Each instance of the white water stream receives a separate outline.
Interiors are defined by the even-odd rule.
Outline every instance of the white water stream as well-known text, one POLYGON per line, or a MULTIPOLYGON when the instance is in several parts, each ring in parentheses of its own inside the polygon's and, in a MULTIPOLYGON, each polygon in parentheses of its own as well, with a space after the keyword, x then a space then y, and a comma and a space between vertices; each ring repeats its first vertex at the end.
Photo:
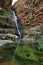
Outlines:
POLYGON ((19 28, 17 21, 18 20, 16 15, 15 11, 13 11, 14 21, 14 22, 16 25, 17 30, 20 38, 21 38, 21 34, 19 28))

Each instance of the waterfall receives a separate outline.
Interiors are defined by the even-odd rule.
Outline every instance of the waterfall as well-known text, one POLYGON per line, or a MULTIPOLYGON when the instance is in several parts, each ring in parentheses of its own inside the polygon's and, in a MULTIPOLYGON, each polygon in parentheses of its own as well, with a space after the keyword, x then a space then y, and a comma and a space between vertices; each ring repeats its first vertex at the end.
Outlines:
POLYGON ((18 19, 16 15, 15 10, 11 11, 13 12, 14 20, 14 22, 16 26, 20 39, 21 37, 21 33, 19 29, 18 23, 18 19))

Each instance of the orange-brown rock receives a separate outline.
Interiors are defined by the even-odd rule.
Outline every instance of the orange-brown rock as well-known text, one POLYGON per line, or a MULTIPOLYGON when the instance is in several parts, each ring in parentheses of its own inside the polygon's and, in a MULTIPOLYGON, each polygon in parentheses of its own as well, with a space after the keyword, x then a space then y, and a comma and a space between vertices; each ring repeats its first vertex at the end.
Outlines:
POLYGON ((21 21, 21 22, 25 24, 26 28, 26 32, 28 32, 30 28, 34 27, 38 28, 36 27, 40 26, 43 21, 43 0, 18 0, 14 5, 15 11, 16 9, 17 14, 21 21))
POLYGON ((2 7, 2 8, 10 10, 12 5, 10 4, 12 4, 12 0, 0 0, 0 7, 2 7))

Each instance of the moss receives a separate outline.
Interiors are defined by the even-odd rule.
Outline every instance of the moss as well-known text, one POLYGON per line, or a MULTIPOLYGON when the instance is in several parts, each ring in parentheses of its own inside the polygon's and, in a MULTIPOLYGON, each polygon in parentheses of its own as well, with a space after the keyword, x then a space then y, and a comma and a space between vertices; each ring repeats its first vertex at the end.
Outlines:
POLYGON ((6 17, 11 18, 12 15, 11 12, 10 12, 6 10, 4 13, 4 16, 8 16, 6 17))
POLYGON ((43 40, 41 40, 40 42, 39 40, 38 48, 39 50, 43 50, 43 40))
POLYGON ((6 24, 6 21, 4 19, 0 18, 0 25, 6 24))
POLYGON ((3 58, 0 58, 0 64, 1 62, 5 62, 11 60, 12 60, 13 56, 14 58, 14 54, 16 47, 15 41, 14 43, 10 44, 8 43, 1 47, 0 48, 0 56, 3 58))
POLYGON ((43 57, 43 52, 42 51, 36 50, 32 46, 29 45, 30 43, 28 42, 21 41, 21 44, 17 46, 17 43, 14 41, 14 43, 13 44, 6 44, 3 47, 0 48, 0 55, 4 58, 0 59, 1 62, 5 62, 9 60, 14 59, 14 55, 16 59, 18 58, 19 61, 21 59, 22 61, 26 61, 27 62, 27 61, 31 63, 33 62, 34 63, 35 62, 37 63, 37 62, 40 63, 40 65, 43 63, 42 58, 43 57), (37 54, 37 53, 39 53, 37 54), (27 43, 28 43, 28 44, 27 43), (38 55, 39 54, 39 55, 38 55), (41 54, 42 54, 42 55, 41 54))
POLYGON ((34 0, 33 4, 35 5, 33 6, 37 6, 39 4, 40 0, 34 0))
POLYGON ((16 55, 23 59, 28 59, 29 61, 29 59, 33 61, 38 61, 38 59, 37 55, 34 54, 34 49, 33 49, 26 45, 22 46, 19 46, 16 50, 16 55))

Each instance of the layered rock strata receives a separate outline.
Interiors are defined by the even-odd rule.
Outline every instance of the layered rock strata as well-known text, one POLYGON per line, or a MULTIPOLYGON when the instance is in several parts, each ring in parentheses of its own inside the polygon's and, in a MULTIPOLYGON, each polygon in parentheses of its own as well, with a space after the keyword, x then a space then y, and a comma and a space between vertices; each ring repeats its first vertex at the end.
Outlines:
POLYGON ((25 24, 25 32, 28 33, 31 28, 34 28, 39 29, 40 26, 43 21, 43 0, 18 0, 14 5, 14 7, 18 16, 23 24, 25 24))

